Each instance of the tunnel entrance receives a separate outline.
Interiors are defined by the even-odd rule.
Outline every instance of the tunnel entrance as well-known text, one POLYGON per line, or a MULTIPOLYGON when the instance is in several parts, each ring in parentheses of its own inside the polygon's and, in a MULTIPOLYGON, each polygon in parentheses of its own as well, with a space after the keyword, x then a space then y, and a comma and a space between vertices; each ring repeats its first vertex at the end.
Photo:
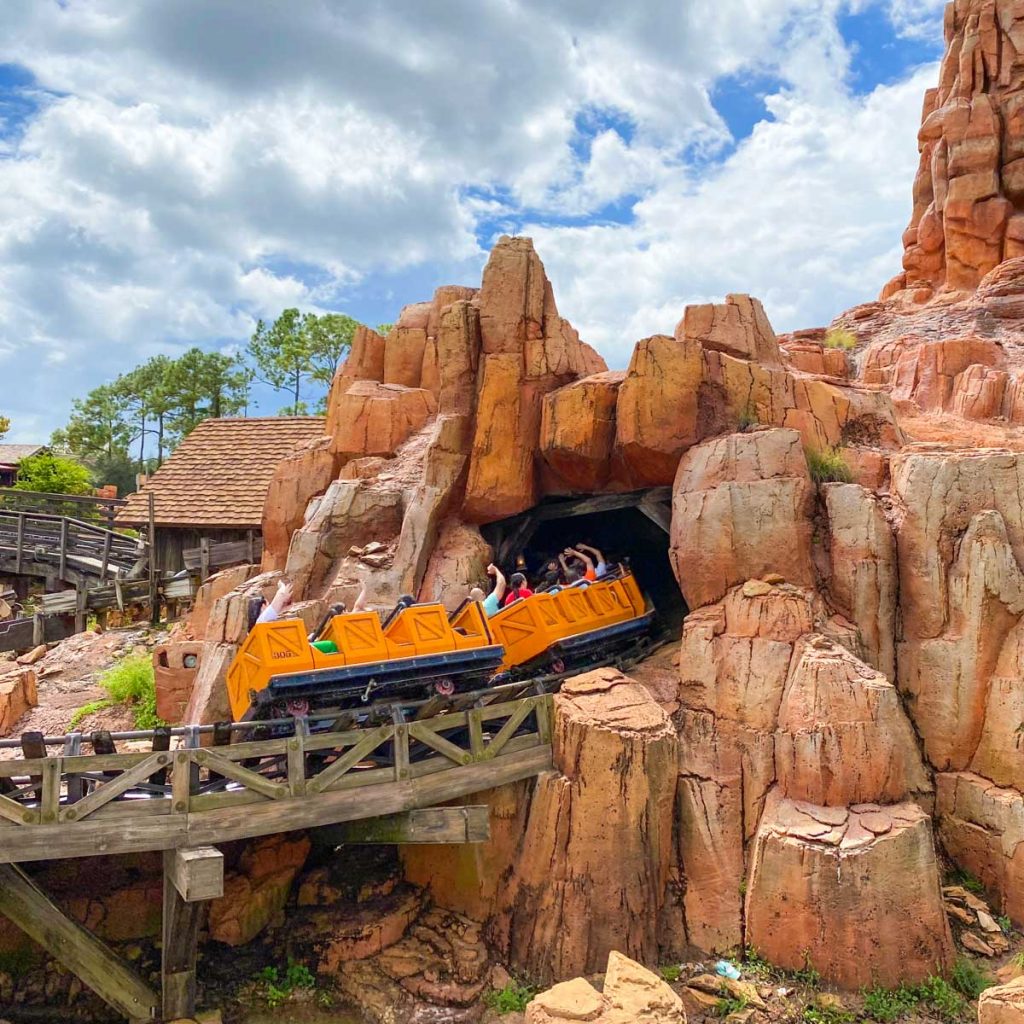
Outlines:
POLYGON ((670 488, 662 487, 625 494, 599 495, 576 499, 549 499, 524 513, 480 527, 482 534, 494 550, 497 563, 507 572, 513 571, 525 561, 525 571, 531 584, 539 579, 547 562, 565 548, 581 542, 600 549, 610 563, 627 560, 642 589, 656 609, 659 628, 667 635, 677 635, 688 610, 669 562, 670 488))

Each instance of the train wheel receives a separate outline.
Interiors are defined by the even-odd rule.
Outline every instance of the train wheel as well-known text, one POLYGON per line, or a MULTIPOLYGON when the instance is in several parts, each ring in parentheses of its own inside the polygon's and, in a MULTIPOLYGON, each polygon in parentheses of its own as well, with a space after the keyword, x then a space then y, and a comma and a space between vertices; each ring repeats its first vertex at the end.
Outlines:
POLYGON ((440 696, 452 696, 455 692, 455 682, 450 678, 445 678, 435 682, 434 687, 436 693, 440 696))
POLYGON ((550 665, 551 672, 558 674, 565 672, 566 668, 564 661, 560 658, 554 658, 550 665))
POLYGON ((287 711, 289 715, 295 717, 308 715, 310 708, 309 701, 305 699, 293 699, 287 701, 287 711))

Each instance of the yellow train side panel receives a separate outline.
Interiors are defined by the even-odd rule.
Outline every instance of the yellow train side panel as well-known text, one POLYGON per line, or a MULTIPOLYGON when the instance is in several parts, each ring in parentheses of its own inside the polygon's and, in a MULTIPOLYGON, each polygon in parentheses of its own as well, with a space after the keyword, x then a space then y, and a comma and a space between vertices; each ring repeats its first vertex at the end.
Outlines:
POLYGON ((401 611, 384 631, 384 635, 389 644, 395 651, 394 657, 408 657, 452 651, 458 648, 444 606, 440 604, 411 605, 401 611))
MULTIPOLYGON (((378 615, 374 612, 360 612, 334 616, 321 639, 333 641, 337 647, 344 664, 360 664, 385 660, 389 657, 387 646, 378 615)), ((338 664, 337 655, 328 655, 325 657, 335 659, 328 664, 338 664)))
POLYGON ((548 624, 553 615, 554 595, 540 594, 511 604, 490 618, 489 624, 495 639, 506 649, 502 669, 524 663, 543 652, 556 638, 548 624))
POLYGON ((480 648, 491 644, 492 640, 486 616, 479 602, 467 601, 450 622, 455 642, 459 650, 480 648))
POLYGON ((314 666, 313 651, 306 636, 305 625, 301 619, 286 619, 274 622, 257 624, 250 632, 228 671, 227 686, 232 715, 237 719, 242 718, 251 703, 250 692, 259 692, 265 689, 273 675, 311 670, 314 666))

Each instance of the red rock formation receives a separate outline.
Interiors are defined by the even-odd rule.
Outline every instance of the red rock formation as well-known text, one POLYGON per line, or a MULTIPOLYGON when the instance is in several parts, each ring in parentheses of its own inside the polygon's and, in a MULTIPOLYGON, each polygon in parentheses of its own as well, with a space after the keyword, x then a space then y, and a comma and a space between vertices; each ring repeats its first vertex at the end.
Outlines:
POLYGON ((578 978, 560 983, 537 995, 527 1006, 524 1024, 556 1024, 561 1021, 585 1021, 600 1024, 686 1024, 686 1017, 681 999, 664 980, 646 968, 613 950, 609 955, 600 994, 586 979, 578 978))
POLYGON ((477 395, 477 413, 462 515, 473 522, 485 522, 525 510, 535 503, 539 492, 533 459, 538 449, 543 395, 576 378, 607 369, 600 357, 581 342, 569 323, 559 317, 550 283, 530 239, 503 237, 494 249, 485 268, 478 300, 483 369, 477 395))
POLYGON ((358 380, 348 388, 331 408, 328 423, 334 452, 343 457, 366 455, 392 456, 409 437, 424 426, 437 409, 434 397, 429 391, 390 383, 380 384, 358 380))
POLYGON ((895 644, 898 572, 895 540, 880 503, 870 491, 856 484, 831 483, 821 486, 828 524, 829 562, 826 584, 832 605, 859 628, 864 645, 865 660, 891 680, 895 680, 895 644))
POLYGON ((720 352, 765 366, 782 365, 778 342, 760 302, 747 295, 728 295, 724 304, 706 304, 687 307, 683 318, 676 327, 675 338, 695 342, 703 349, 720 352))
POLYGON ((825 977, 846 988, 878 984, 887 987, 919 981, 939 970, 951 968, 954 956, 953 943, 943 905, 930 819, 917 805, 906 803, 891 805, 863 804, 850 808, 823 808, 788 800, 776 800, 767 807, 754 844, 746 901, 746 941, 771 963, 797 970, 809 963, 825 977))
POLYGON ((620 372, 606 372, 581 379, 546 395, 543 404, 540 438, 540 455, 558 480, 567 490, 598 491, 604 486, 611 470, 611 457, 616 431, 616 403, 624 374, 620 372))
POLYGON ((987 988, 981 993, 978 1003, 978 1024, 1017 1024, 1024 1016, 1024 975, 1003 984, 987 988))
POLYGON ((884 287, 883 298, 905 289, 919 302, 942 289, 972 289, 1003 259, 1022 255, 1020 202, 1024 199, 1024 98, 1018 48, 1024 13, 991 0, 964 0, 946 8, 945 30, 947 50, 941 66, 938 87, 926 93, 919 136, 920 164, 913 190, 914 206, 910 224, 904 234, 904 272, 884 287))
POLYGON ((555 771, 537 778, 519 860, 514 869, 509 902, 509 961, 528 976, 544 981, 599 970, 612 950, 619 949, 652 963, 658 954, 657 919, 667 880, 672 838, 671 820, 677 753, 675 733, 668 718, 642 687, 612 669, 601 669, 566 681, 555 699, 554 748, 555 771), (615 785, 593 785, 596 779, 615 779, 615 785))
POLYGON ((674 484, 671 557, 676 577, 689 607, 696 608, 720 599, 729 587, 748 579, 775 572, 795 584, 812 584, 814 579, 810 556, 811 512, 814 494, 799 433, 793 430, 773 429, 716 438, 692 448, 681 460, 674 484))
POLYGON ((295 877, 305 862, 310 846, 309 840, 301 833, 271 836, 252 842, 243 852, 238 871, 225 874, 224 895, 210 903, 209 930, 211 938, 229 945, 242 945, 252 940, 282 911, 295 877))
POLYGON ((268 489, 263 516, 263 551, 261 567, 263 571, 281 570, 285 567, 291 535, 303 524, 310 499, 323 493, 337 474, 340 461, 333 438, 326 437, 305 446, 279 464, 268 489))
POLYGON ((695 343, 674 340, 664 335, 655 335, 637 343, 624 379, 620 385, 616 410, 615 453, 623 468, 621 473, 631 486, 649 486, 671 483, 681 454, 699 439, 698 420, 699 397, 703 368, 700 349, 695 343))

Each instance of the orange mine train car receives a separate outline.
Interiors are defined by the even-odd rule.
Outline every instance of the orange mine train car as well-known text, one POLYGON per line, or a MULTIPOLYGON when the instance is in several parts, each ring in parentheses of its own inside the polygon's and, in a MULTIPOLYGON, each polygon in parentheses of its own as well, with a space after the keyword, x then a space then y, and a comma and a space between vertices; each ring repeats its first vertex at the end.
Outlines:
POLYGON ((375 612, 339 614, 327 619, 318 636, 308 637, 301 619, 287 619, 255 625, 228 670, 227 685, 232 714, 238 720, 340 708, 360 708, 374 702, 451 694, 481 687, 494 678, 518 678, 596 663, 649 633, 653 616, 631 572, 586 585, 541 593, 507 606, 488 619, 479 603, 467 601, 450 616, 439 602, 396 607, 383 623, 375 612))

